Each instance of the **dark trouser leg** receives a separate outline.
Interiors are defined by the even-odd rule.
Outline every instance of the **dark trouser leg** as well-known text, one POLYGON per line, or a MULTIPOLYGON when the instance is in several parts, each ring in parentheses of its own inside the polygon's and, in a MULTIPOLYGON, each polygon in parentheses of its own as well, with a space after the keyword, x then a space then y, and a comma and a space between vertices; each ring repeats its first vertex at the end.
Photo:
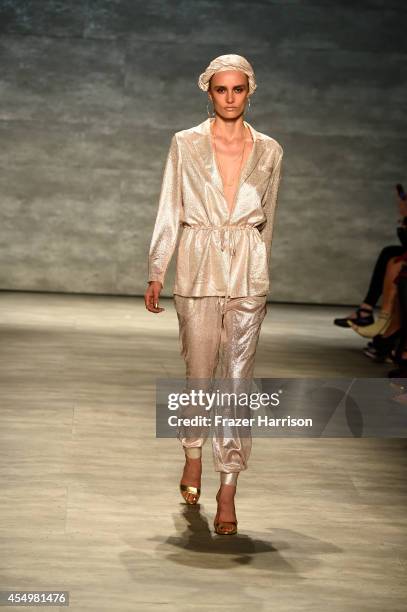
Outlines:
POLYGON ((403 246, 393 245, 382 249, 377 260, 373 271, 368 290, 364 302, 374 307, 379 299, 382 293, 387 263, 393 257, 401 255, 405 252, 405 248, 403 246))
POLYGON ((400 276, 397 282, 398 292, 398 296, 400 307, 400 337, 398 346, 396 350, 396 358, 401 358, 402 353, 407 350, 407 277, 400 276))

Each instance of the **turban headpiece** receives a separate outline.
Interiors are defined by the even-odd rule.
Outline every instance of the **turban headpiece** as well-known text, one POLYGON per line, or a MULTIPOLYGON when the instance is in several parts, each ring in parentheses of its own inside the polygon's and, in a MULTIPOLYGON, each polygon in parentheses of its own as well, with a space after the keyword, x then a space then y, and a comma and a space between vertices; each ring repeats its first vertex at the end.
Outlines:
POLYGON ((199 76, 198 85, 203 91, 208 91, 210 78, 217 72, 228 70, 236 70, 244 72, 248 76, 249 86, 249 96, 253 93, 257 87, 254 72, 250 63, 242 56, 234 54, 228 54, 219 56, 213 60, 211 62, 204 72, 199 76))

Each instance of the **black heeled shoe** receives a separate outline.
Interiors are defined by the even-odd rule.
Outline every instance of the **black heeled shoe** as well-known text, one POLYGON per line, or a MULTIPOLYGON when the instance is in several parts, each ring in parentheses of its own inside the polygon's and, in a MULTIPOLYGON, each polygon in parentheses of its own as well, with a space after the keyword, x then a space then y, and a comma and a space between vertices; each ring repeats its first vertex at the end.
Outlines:
POLYGON ((334 325, 346 328, 351 327, 351 323, 360 326, 365 326, 373 324, 374 320, 373 311, 367 308, 359 307, 356 311, 358 317, 350 319, 349 317, 342 318, 338 318, 334 319, 334 325), (361 316, 361 312, 371 313, 369 316, 361 316))
POLYGON ((380 363, 386 362, 385 363, 394 364, 393 349, 397 346, 400 336, 400 330, 398 330, 390 335, 385 337, 380 334, 376 335, 373 339, 363 351, 364 354, 375 362, 380 363))

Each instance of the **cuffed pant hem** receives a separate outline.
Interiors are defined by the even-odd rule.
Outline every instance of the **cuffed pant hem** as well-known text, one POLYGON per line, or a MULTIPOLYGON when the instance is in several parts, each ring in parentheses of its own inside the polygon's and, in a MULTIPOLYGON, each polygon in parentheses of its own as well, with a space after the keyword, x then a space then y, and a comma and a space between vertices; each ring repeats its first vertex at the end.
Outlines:
POLYGON ((183 446, 184 451, 186 456, 193 459, 201 458, 202 454, 202 447, 187 447, 183 446))
POLYGON ((221 484, 226 485, 232 485, 236 486, 239 474, 239 472, 229 472, 231 473, 224 472, 220 472, 220 480, 221 484))

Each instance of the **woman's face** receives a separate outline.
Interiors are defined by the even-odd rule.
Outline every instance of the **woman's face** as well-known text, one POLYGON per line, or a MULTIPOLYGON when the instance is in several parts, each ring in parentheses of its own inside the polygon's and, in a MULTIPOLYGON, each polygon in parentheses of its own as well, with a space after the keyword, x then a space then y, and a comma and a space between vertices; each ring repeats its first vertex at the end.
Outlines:
POLYGON ((249 94, 248 76, 243 72, 235 70, 228 70, 215 73, 210 80, 210 86, 208 90, 208 95, 214 106, 215 113, 225 119, 235 118, 243 114, 249 94))

